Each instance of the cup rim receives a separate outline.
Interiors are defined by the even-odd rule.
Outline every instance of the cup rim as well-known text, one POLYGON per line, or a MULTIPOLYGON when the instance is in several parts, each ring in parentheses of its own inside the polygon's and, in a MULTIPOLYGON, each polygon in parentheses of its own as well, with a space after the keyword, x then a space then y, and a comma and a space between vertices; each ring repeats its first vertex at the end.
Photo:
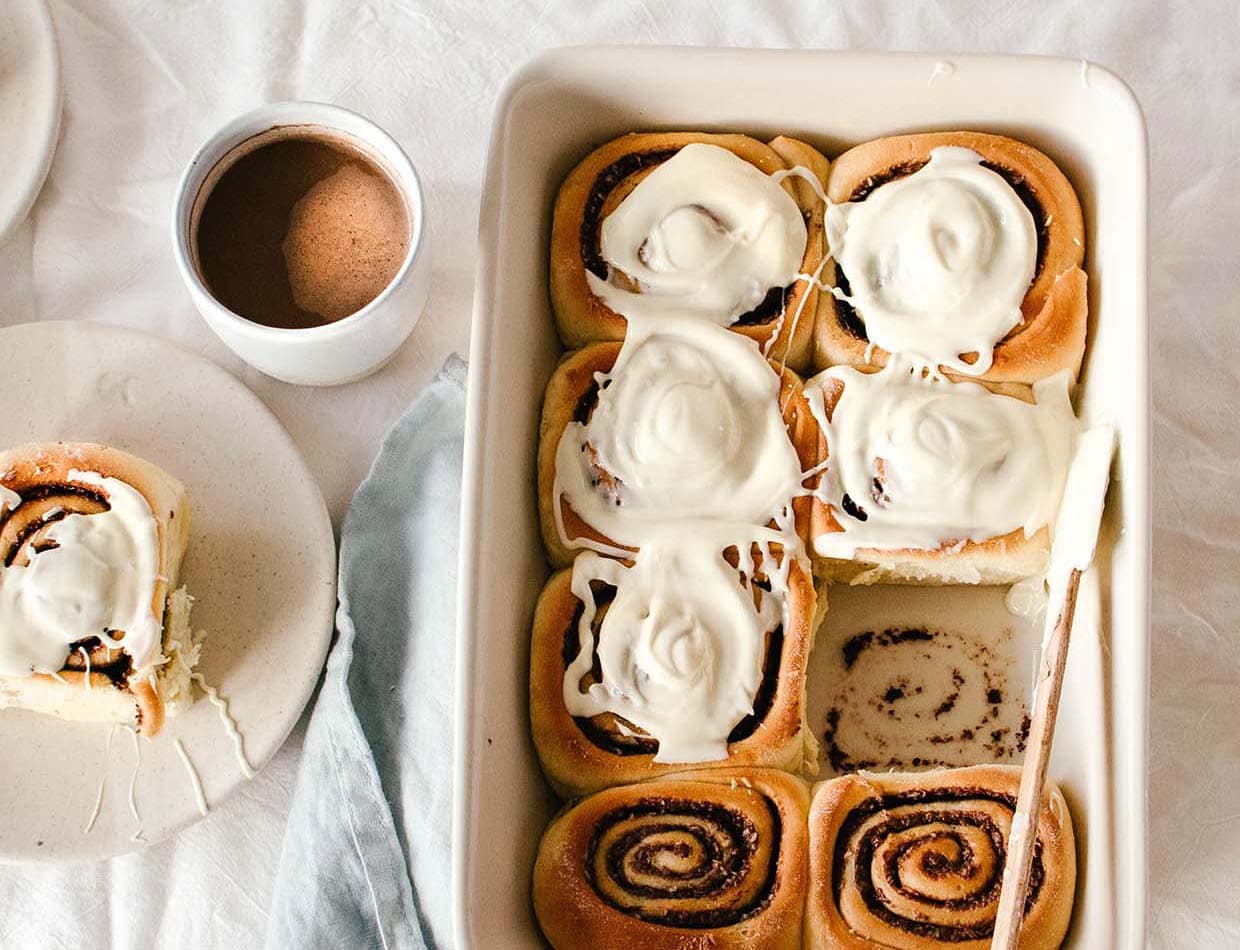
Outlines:
POLYGON ((178 182, 172 217, 173 242, 177 265, 183 280, 211 305, 213 313, 251 336, 278 344, 319 341, 351 331, 386 303, 406 279, 422 249, 426 231, 425 200, 421 180, 411 159, 392 135, 367 117, 342 106, 309 100, 290 100, 268 103, 241 114, 221 125, 194 151, 178 182), (359 142, 371 150, 379 143, 383 154, 374 157, 386 165, 404 199, 408 202, 411 222, 409 246, 398 270, 379 294, 359 310, 343 318, 316 327, 286 328, 269 326, 240 315, 220 302, 212 293, 193 264, 191 221, 197 193, 216 164, 244 142, 283 125, 317 126, 359 142), (270 122, 222 148, 223 144, 251 126, 270 122), (341 121, 365 128, 364 136, 341 126, 341 121), (201 178, 191 195, 190 183, 201 171, 201 178))

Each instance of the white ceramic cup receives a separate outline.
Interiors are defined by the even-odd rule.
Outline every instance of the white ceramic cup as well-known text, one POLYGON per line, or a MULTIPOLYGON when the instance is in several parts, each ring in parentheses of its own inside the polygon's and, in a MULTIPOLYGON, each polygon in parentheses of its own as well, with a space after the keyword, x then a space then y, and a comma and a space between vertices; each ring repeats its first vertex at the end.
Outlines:
POLYGON ((387 363, 408 336, 421 315, 429 292, 430 270, 425 206, 420 182, 411 161, 391 136, 362 116, 341 107, 315 102, 283 102, 262 106, 227 123, 203 144, 188 164, 177 190, 172 222, 175 257, 194 304, 213 331, 244 361, 274 378, 301 385, 334 385, 360 379, 387 363), (240 157, 238 146, 271 129, 302 125, 309 132, 328 133, 348 141, 386 170, 403 197, 411 221, 408 252, 393 280, 375 299, 354 314, 325 325, 303 329, 278 328, 260 324, 234 313, 213 297, 203 279, 196 258, 196 227, 208 190, 203 187, 240 157))

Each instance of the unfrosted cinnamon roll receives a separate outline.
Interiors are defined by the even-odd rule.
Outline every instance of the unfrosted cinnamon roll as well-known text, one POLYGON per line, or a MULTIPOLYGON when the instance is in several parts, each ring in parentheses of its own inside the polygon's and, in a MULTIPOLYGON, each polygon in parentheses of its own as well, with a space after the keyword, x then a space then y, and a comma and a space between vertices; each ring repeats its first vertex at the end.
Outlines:
MULTIPOLYGON (((826 782, 816 787, 809 819, 810 886, 806 914, 807 950, 870 950, 874 948, 989 950, 1020 779, 1020 768, 993 765, 915 774, 856 773, 826 782)), ((1037 842, 1020 943, 1027 950, 1051 950, 1061 945, 1071 917, 1076 875, 1076 858, 1071 818, 1060 790, 1050 786, 1036 818, 1037 842)))
POLYGON ((159 732, 166 717, 192 702, 190 675, 199 650, 188 624, 192 598, 177 586, 180 564, 189 538, 190 511, 185 487, 153 464, 101 444, 51 443, 26 446, 0 453, 0 706, 29 709, 75 720, 129 723, 148 738, 159 732))
POLYGON ((534 871, 533 900, 540 927, 554 950, 684 950, 697 947, 728 950, 800 950, 806 879, 806 811, 809 796, 803 782, 785 773, 761 769, 725 769, 707 772, 686 772, 656 781, 606 790, 572 805, 554 819, 542 838, 534 871))
MULTIPOLYGON (((641 560, 632 566, 584 553, 573 568, 553 575, 536 606, 531 649, 530 696, 531 731, 545 774, 562 797, 589 793, 608 786, 654 778, 684 768, 686 762, 715 766, 768 766, 796 772, 803 766, 812 741, 804 727, 806 667, 814 630, 815 594, 807 564, 792 564, 780 597, 759 560, 750 579, 737 571, 735 549, 718 566, 722 585, 699 581, 690 589, 679 585, 676 569, 655 580, 654 591, 643 585, 641 560), (728 599, 738 600, 735 613, 724 609, 728 599)), ((704 558, 706 553, 689 547, 686 556, 704 558)))
POLYGON ((821 193, 828 169, 826 158, 806 144, 783 135, 766 145, 743 134, 630 133, 596 149, 571 172, 558 193, 553 220, 550 281, 552 301, 561 338, 570 349, 601 340, 622 340, 628 319, 669 312, 690 313, 724 325, 762 344, 767 355, 800 370, 808 366, 818 294, 816 284, 797 275, 818 275, 825 247, 821 193))
POLYGON ((962 131, 894 136, 870 141, 847 151, 832 164, 827 191, 832 204, 826 221, 833 262, 825 268, 825 280, 836 287, 836 294, 821 294, 815 334, 815 365, 884 365, 890 353, 914 357, 921 362, 985 380, 1032 383, 1064 370, 1077 374, 1085 346, 1087 309, 1083 219, 1077 195, 1051 159, 1025 143, 999 135, 962 131))

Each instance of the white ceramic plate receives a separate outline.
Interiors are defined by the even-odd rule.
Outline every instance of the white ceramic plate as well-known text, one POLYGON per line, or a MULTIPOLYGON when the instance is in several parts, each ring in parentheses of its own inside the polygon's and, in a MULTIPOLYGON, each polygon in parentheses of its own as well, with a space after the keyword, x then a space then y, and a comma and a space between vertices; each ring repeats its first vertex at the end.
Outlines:
POLYGON ((0 242, 4 241, 16 226, 25 219, 48 173, 57 140, 61 113, 61 83, 58 50, 51 17, 43 0, 0 0, 0 144, 0 242))
MULTIPOLYGON (((181 479, 190 490, 193 526, 181 580, 195 597, 194 627, 208 632, 199 669, 227 700, 244 737, 245 754, 256 770, 266 763, 286 738, 313 690, 329 643, 335 602, 335 545, 321 493, 288 435, 260 401, 228 373, 192 353, 141 332, 84 322, 31 323, 0 330, 0 346, 9 368, 0 377, 0 446, 56 439, 103 442, 147 458, 181 479)), ((141 740, 135 795, 142 836, 128 806, 136 743, 120 730, 105 758, 108 725, 69 723, 23 711, 0 709, 0 815, 0 860, 103 858, 151 844, 200 818, 191 783, 173 743, 180 739, 201 777, 209 807, 217 808, 244 780, 216 709, 201 698, 152 740, 141 740), (101 779, 106 778, 103 802, 93 831, 83 834, 101 779)))

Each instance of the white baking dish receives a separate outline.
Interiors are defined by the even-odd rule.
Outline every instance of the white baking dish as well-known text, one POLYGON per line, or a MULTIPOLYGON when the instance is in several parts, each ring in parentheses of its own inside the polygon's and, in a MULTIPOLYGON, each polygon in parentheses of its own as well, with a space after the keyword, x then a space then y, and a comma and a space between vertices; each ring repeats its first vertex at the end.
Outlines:
POLYGON ((1079 412, 1088 419, 1111 418, 1120 428, 1119 458, 1096 568, 1083 595, 1051 774, 1067 792, 1080 838, 1080 881, 1069 946, 1093 949, 1144 946, 1149 504, 1146 278, 1146 141, 1141 111, 1127 87, 1107 70, 1078 61, 1024 57, 660 48, 571 48, 546 52, 512 76, 496 106, 482 205, 470 377, 460 578, 454 853, 455 927, 460 950, 544 946, 531 913, 529 886, 534 850, 556 802, 542 780, 528 730, 527 697, 529 623, 535 598, 547 573, 537 535, 534 464, 542 390, 560 352, 550 313, 546 278, 550 217, 556 189, 569 169, 594 146, 626 131, 654 129, 743 131, 766 137, 785 131, 805 138, 831 157, 852 144, 887 133, 964 128, 1003 132, 1027 140, 1050 154, 1074 182, 1086 213, 1091 331, 1079 412))

